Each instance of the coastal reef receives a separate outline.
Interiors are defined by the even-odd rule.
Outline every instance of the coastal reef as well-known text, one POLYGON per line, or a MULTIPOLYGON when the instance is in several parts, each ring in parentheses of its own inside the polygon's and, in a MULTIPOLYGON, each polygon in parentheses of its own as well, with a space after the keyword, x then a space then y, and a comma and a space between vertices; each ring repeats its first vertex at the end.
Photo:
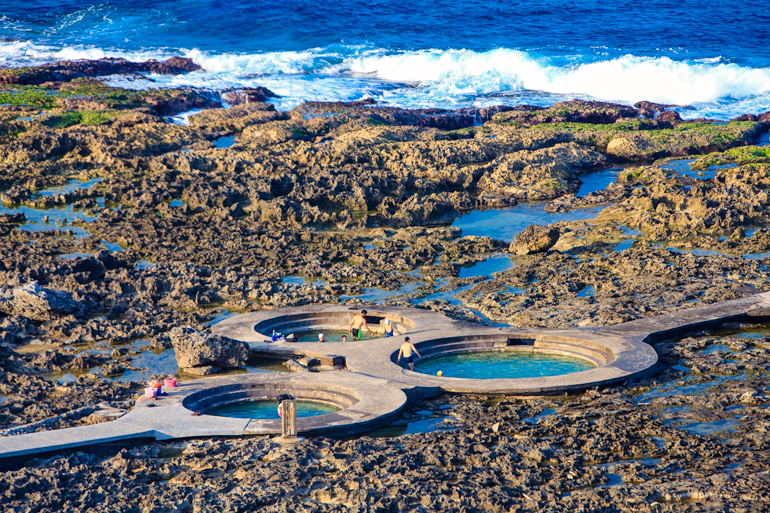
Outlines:
MULTIPOLYGON (((770 113, 745 115, 728 122, 681 119, 687 109, 641 101, 634 106, 576 100, 545 107, 521 105, 459 110, 394 108, 373 102, 308 102, 281 112, 269 101, 278 95, 262 86, 214 92, 189 88, 134 90, 110 86, 106 75, 195 73, 192 60, 136 63, 118 59, 58 62, 38 67, 0 70, 0 436, 107 421, 99 411, 128 410, 148 379, 262 369, 242 344, 208 334, 209 325, 235 313, 308 304, 387 304, 434 310, 467 322, 550 328, 586 328, 605 326, 769 291, 770 263, 770 113)), ((530 399, 448 396, 412 404, 387 433, 344 440, 313 438, 284 449, 263 438, 157 443, 97 453, 74 452, 36 460, 0 472, 3 511, 91 510, 122 511, 374 511, 634 511, 759 510, 768 509, 766 379, 770 331, 758 322, 659 342, 659 373, 642 382, 567 397, 530 399)))

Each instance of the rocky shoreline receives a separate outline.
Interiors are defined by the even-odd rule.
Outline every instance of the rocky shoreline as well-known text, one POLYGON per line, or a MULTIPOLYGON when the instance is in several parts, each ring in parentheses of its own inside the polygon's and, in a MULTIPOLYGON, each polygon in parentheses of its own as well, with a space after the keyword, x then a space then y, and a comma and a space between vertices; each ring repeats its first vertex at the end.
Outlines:
MULTIPOLYGON (((367 296, 396 305, 433 309, 459 319, 545 327, 605 326, 768 290, 770 149, 766 144, 770 114, 744 115, 728 123, 683 119, 668 106, 642 102, 632 106, 580 101, 537 107, 409 111, 365 102, 304 104, 286 113, 274 109, 267 88, 214 92, 189 89, 136 91, 105 86, 98 78, 111 74, 195 72, 194 63, 177 58, 165 62, 77 61, 0 72, 0 392, 0 429, 48 429, 105 421, 98 407, 126 408, 143 385, 131 375, 162 376, 163 370, 139 367, 140 355, 174 351, 172 329, 188 325, 204 333, 215 315, 313 303, 367 302, 367 296), (474 211, 510 211, 544 201, 536 222, 510 240, 464 234, 454 225, 474 211), (580 195, 581 186, 593 173, 617 168, 617 179, 602 189, 580 195), (504 256, 514 264, 499 272, 466 275, 473 265, 504 256), (73 373, 72 383, 50 381, 51 373, 73 373), (588 207, 597 210, 592 216, 568 217, 588 207)), ((291 450, 280 450, 265 439, 193 441, 175 444, 157 443, 118 452, 61 455, 0 473, 0 492, 7 511, 95 508, 145 511, 342 510, 572 511, 763 510, 767 499, 765 396, 768 334, 746 340, 733 331, 658 343, 661 369, 653 379, 624 388, 590 391, 577 397, 536 399, 447 397, 413 406, 401 421, 450 417, 437 431, 398 438, 312 439, 291 450), (726 422, 727 434, 694 433, 676 426, 683 412, 701 422, 726 422), (655 396, 655 391, 681 383, 709 391, 655 396)))

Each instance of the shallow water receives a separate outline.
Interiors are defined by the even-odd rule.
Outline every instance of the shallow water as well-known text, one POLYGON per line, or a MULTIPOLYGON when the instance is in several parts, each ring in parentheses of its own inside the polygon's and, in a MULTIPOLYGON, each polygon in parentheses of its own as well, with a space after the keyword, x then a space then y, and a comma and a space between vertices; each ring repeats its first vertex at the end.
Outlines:
POLYGON ((167 118, 169 122, 179 125, 186 126, 190 125, 190 117, 202 111, 204 109, 191 109, 193 110, 183 112, 173 116, 167 118))
POLYGON ((516 236, 531 224, 544 225, 565 221, 587 220, 595 218, 606 206, 578 209, 563 213, 549 213, 544 210, 546 203, 533 203, 531 204, 521 204, 514 207, 502 209, 493 209, 481 211, 475 210, 458 218, 452 223, 453 227, 461 228, 463 236, 485 236, 511 243, 516 236))
POLYGON ((315 286, 327 286, 330 284, 326 281, 324 281, 319 278, 307 278, 303 276, 286 276, 281 278, 282 283, 286 284, 301 285, 307 284, 315 286))
MULTIPOLYGON (((204 414, 209 415, 233 418, 250 419, 280 419, 277 409, 278 405, 278 401, 272 400, 245 400, 218 406, 205 410, 204 414)), ((341 409, 330 404, 312 401, 297 400, 296 404, 297 412, 297 417, 311 417, 335 412, 341 409)))
POLYGON ((378 304, 391 300, 400 296, 409 295, 416 293, 418 288, 424 284, 423 282, 415 282, 405 284, 393 291, 389 291, 381 288, 365 288, 363 294, 352 296, 339 296, 342 301, 353 298, 356 298, 366 302, 378 304))
POLYGON ((219 308, 220 312, 216 314, 212 315, 212 319, 204 324, 204 325, 208 326, 212 326, 222 321, 240 314, 233 312, 229 312, 223 308, 219 308))
POLYGON ((415 365, 415 372, 434 375, 441 371, 444 377, 475 379, 522 378, 552 376, 584 371, 596 367, 588 361, 560 355, 526 351, 508 351, 504 352, 490 351, 486 352, 454 354, 429 358, 417 361, 415 365))
POLYGON ((235 135, 230 137, 223 137, 215 140, 214 143, 215 147, 221 149, 228 148, 234 145, 236 141, 235 135))
POLYGON ((157 267, 154 263, 147 261, 141 260, 143 261, 139 261, 134 264, 135 269, 140 270, 149 270, 154 269, 157 267))
POLYGON ((470 267, 461 268, 459 272, 459 278, 465 278, 481 276, 491 277, 493 273, 504 271, 514 266, 510 256, 494 256, 477 263, 470 267))
POLYGON ((53 187, 42 190, 32 195, 33 200, 40 197, 49 197, 58 194, 65 194, 81 190, 88 190, 93 188, 97 184, 103 180, 102 178, 96 178, 87 181, 73 180, 69 181, 66 185, 53 187))
POLYGON ((528 418, 523 419, 523 422, 534 425, 538 423, 540 420, 552 415, 556 414, 557 410, 555 409, 544 409, 542 413, 538 415, 528 418))
MULTIPOLYGON (((168 349, 161 352, 155 352, 148 350, 136 355, 132 359, 132 366, 145 369, 136 371, 132 370, 127 370, 120 376, 114 379, 119 382, 140 381, 148 381, 153 375, 176 376, 179 370, 174 349, 168 349)), ((140 345, 149 343, 149 341, 143 340, 140 345)))
MULTIPOLYGON (((445 300, 454 305, 461 305, 463 304, 461 300, 454 297, 459 293, 471 288, 476 284, 469 284, 459 288, 439 291, 424 297, 413 300, 412 303, 418 305, 430 300, 445 300)), ((449 281, 445 278, 437 280, 437 288, 442 288, 449 281)))
POLYGON ((9 215, 21 213, 25 215, 27 222, 16 229, 31 232, 52 231, 64 232, 70 230, 75 238, 87 238, 91 233, 80 227, 69 224, 77 220, 88 222, 93 222, 97 218, 81 211, 75 211, 71 205, 60 207, 53 207, 49 209, 36 209, 26 206, 13 206, 11 207, 0 205, 0 214, 4 213, 9 215), (46 216, 49 218, 47 223, 43 220, 46 216))
MULTIPOLYGON (((721 432, 734 433, 740 428, 740 422, 738 417, 731 419, 726 419, 710 422, 693 422, 682 425, 675 426, 676 428, 700 435, 710 435, 721 432)), ((686 420, 684 419, 675 419, 678 420, 686 420)))
POLYGON ((695 159, 682 159, 678 160, 673 160, 669 161, 664 164, 660 165, 661 168, 676 171, 680 173, 685 173, 689 174, 691 171, 691 164, 697 160, 695 159))
MULTIPOLYGON (((510 326, 506 323, 496 323, 482 314, 478 310, 467 307, 463 301, 454 296, 462 292, 470 289, 477 284, 470 284, 459 288, 440 291, 411 301, 412 304, 419 305, 427 301, 434 300, 442 300, 454 305, 463 306, 472 312, 490 326, 497 327, 503 327, 510 326)), ((517 294, 526 294, 525 290, 519 288, 506 286, 509 292, 517 294)), ((445 278, 437 280, 437 288, 442 288, 449 281, 445 278)))
POLYGON ((721 169, 732 168, 737 167, 737 164, 733 163, 718 165, 714 165, 705 170, 692 170, 691 165, 696 162, 696 159, 683 159, 681 160, 674 160, 660 166, 665 169, 675 170, 684 178, 700 180, 706 180, 713 179, 721 169))
POLYGON ((414 412, 415 417, 407 422, 402 421, 387 425, 366 433, 362 436, 369 436, 375 438, 387 438, 398 437, 403 435, 421 433, 428 433, 438 431, 455 431, 459 429, 459 422, 457 418, 452 416, 446 416, 449 410, 455 406, 451 404, 445 404, 439 407, 440 413, 429 410, 422 410, 414 412))
POLYGON ((283 365, 284 360, 261 358, 250 358, 245 367, 244 368, 247 373, 257 374, 259 373, 278 372, 282 373, 291 372, 287 367, 283 365))
MULTIPOLYGON (((52 230, 62 232, 71 231, 75 238, 84 238, 91 236, 89 232, 81 227, 73 226, 69 223, 79 220, 89 222, 95 221, 96 217, 81 211, 75 211, 71 204, 42 209, 34 208, 24 205, 0 205, 0 214, 14 214, 23 213, 27 221, 16 229, 33 232, 48 231, 52 230), (48 221, 43 221, 47 215, 48 221)), ((86 189, 91 189, 103 179, 97 178, 88 181, 72 180, 63 186, 57 186, 42 190, 32 195, 32 198, 46 197, 86 189)))
POLYGON ((95 255, 92 253, 73 252, 73 253, 58 255, 58 258, 66 260, 70 260, 83 259, 89 258, 95 255))
POLYGON ((124 252, 120 245, 116 243, 111 243, 103 240, 102 239, 101 244, 111 252, 115 252, 122 253, 124 252))
POLYGON ((582 184, 579 190, 576 194, 577 197, 583 197, 593 192, 605 190, 610 184, 616 182, 619 174, 622 168, 618 167, 613 167, 604 170, 587 174, 580 177, 582 184))
POLYGON ((453 417, 440 417, 436 418, 431 418, 416 420, 400 425, 388 425, 366 433, 365 436, 369 436, 375 438, 387 438, 398 437, 404 435, 420 433, 428 433, 438 431, 454 431, 458 429, 448 424, 443 424, 447 421, 453 419, 453 417))
POLYGON ((649 391, 639 395, 636 400, 636 404, 645 404, 657 397, 669 397, 681 395, 701 395, 709 393, 709 389, 719 385, 728 381, 741 381, 746 379, 746 375, 737 375, 735 376, 718 376, 713 380, 702 383, 688 384, 692 381, 697 379, 697 376, 688 376, 675 382, 670 382, 662 384, 653 388, 649 391))
POLYGON ((720 352, 729 353, 733 352, 730 347, 724 344, 713 344, 708 346, 700 352, 703 354, 708 354, 720 352))

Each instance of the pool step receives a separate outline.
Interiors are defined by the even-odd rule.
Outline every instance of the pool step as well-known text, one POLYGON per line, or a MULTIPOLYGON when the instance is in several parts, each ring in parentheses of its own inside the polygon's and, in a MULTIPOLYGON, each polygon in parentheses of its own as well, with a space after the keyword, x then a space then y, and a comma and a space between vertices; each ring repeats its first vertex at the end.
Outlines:
POLYGON ((544 353, 552 352, 554 354, 570 357, 583 360, 587 360, 591 362, 598 367, 605 365, 604 360, 594 356, 586 354, 587 353, 576 351, 572 351, 564 349, 553 349, 549 352, 549 348, 544 348, 539 352, 544 353))
POLYGON ((614 356, 609 352, 579 344, 574 344, 566 342, 561 342, 537 340, 533 347, 537 349, 550 349, 572 353, 589 358, 597 362, 598 365, 603 365, 614 360, 614 356))
POLYGON ((436 343, 425 343, 416 345, 423 358, 435 356, 482 351, 501 350, 519 348, 525 350, 537 350, 589 360, 597 366, 601 366, 615 359, 614 355, 601 349, 581 344, 563 341, 541 340, 535 340, 534 345, 510 344, 508 340, 500 340, 499 336, 480 336, 476 337, 466 337, 455 339, 445 339, 436 343))
MULTIPOLYGON (((188 406, 189 408, 201 411, 220 404, 228 403, 255 398, 266 398, 266 400, 271 400, 279 394, 269 393, 273 391, 262 389, 241 389, 215 395, 211 400, 201 399, 188 406)), ((328 392, 309 389, 301 389, 299 390, 286 391, 301 400, 317 400, 337 404, 343 408, 356 403, 358 399, 347 394, 336 392, 334 394, 334 400, 330 399, 328 392)), ((276 399, 276 409, 278 404, 276 399)))
MULTIPOLYGON (((495 349, 497 346, 495 341, 491 340, 479 340, 475 341, 471 340, 466 340, 466 341, 438 344, 425 347, 418 347, 418 350, 423 357, 425 357, 437 354, 444 354, 454 352, 459 352, 471 350, 484 350, 495 349)), ((503 347, 508 347, 507 345, 503 347)))

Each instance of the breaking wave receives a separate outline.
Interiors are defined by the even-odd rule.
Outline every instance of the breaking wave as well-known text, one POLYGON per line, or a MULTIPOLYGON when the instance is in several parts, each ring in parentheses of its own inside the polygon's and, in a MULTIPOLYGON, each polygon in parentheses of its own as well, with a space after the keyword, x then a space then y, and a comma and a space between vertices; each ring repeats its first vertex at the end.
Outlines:
POLYGON ((65 59, 122 57, 133 60, 164 59, 176 55, 190 57, 205 70, 178 77, 152 77, 156 82, 145 84, 130 82, 130 87, 160 87, 185 85, 210 88, 263 85, 284 96, 285 108, 304 100, 351 100, 369 96, 389 104, 411 107, 451 107, 497 103, 552 103, 563 99, 582 98, 631 103, 643 100, 697 107, 687 115, 731 116, 740 108, 742 112, 770 110, 770 68, 743 66, 718 57, 694 60, 676 60, 667 56, 649 57, 626 55, 612 57, 571 55, 545 57, 519 50, 503 48, 480 52, 460 49, 408 51, 395 51, 342 45, 298 51, 247 53, 215 53, 194 49, 153 49, 134 51, 77 46, 52 47, 25 42, 0 42, 0 64, 19 66, 65 59))

